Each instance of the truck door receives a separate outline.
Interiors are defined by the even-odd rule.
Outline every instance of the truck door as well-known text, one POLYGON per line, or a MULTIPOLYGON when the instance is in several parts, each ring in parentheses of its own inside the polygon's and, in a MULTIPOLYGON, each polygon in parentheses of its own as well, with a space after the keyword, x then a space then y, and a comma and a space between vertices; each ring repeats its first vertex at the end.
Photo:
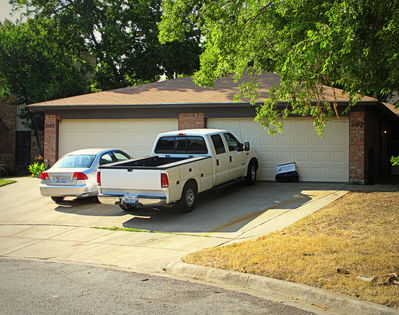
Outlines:
POLYGON ((211 135, 211 139, 214 147, 215 155, 214 163, 215 177, 215 185, 221 184, 229 181, 229 154, 226 150, 223 140, 219 134, 214 134, 216 135, 211 135))
POLYGON ((243 145, 230 133, 223 133, 224 138, 228 147, 229 164, 230 174, 230 180, 238 178, 244 176, 246 171, 245 154, 243 149, 243 145))

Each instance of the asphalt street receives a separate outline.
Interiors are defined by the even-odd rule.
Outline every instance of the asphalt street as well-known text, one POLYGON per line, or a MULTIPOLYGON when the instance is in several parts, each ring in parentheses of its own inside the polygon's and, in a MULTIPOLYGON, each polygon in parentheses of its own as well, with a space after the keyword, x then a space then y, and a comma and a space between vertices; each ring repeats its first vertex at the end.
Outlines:
POLYGON ((3 258, 0 262, 0 314, 154 314, 311 314, 300 309, 281 303, 219 288, 191 282, 106 268, 63 263, 23 260, 15 260, 3 258))

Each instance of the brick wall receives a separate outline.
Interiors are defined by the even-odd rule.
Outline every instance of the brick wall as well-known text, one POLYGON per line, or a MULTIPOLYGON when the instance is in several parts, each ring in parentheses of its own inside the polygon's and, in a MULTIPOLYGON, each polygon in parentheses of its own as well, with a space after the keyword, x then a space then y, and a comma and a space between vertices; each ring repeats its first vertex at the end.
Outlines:
POLYGON ((390 125, 376 108, 367 108, 359 106, 351 111, 349 117, 350 128, 349 133, 349 141, 350 145, 349 150, 350 154, 349 163, 349 177, 351 183, 364 184, 372 184, 389 176, 391 168, 389 160, 391 154, 391 137, 394 136, 390 125))
POLYGON ((57 161, 58 157, 58 124, 57 115, 47 114, 45 115, 44 132, 44 158, 49 164, 51 166, 57 161))
POLYGON ((17 107, 13 105, 9 105, 4 103, 0 101, 0 118, 4 124, 6 130, 0 131, 0 164, 5 164, 9 170, 13 170, 15 167, 15 153, 16 131, 16 111, 17 107))
POLYGON ((206 124, 205 120, 204 113, 180 113, 178 119, 178 128, 179 130, 186 129, 191 129, 206 128, 206 124))
POLYGON ((349 178, 351 183, 365 184, 365 124, 365 114, 364 110, 360 109, 354 109, 350 112, 349 119, 349 178))

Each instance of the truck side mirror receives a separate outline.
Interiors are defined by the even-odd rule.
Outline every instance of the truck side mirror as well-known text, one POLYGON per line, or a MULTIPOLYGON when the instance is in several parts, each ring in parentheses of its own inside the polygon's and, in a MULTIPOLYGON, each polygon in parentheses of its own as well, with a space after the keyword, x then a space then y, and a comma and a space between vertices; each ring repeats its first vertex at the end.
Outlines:
POLYGON ((245 151, 249 151, 250 149, 250 144, 248 140, 245 140, 244 143, 244 149, 245 151))

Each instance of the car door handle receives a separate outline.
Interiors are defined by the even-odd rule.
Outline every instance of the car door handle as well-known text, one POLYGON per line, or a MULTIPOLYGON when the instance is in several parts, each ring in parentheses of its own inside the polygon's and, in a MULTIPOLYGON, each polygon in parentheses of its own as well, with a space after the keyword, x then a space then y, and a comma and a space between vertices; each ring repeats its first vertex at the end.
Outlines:
POLYGON ((229 156, 230 160, 231 163, 232 161, 232 156, 229 156))
POLYGON ((216 163, 218 167, 219 165, 219 160, 217 158, 216 163))

